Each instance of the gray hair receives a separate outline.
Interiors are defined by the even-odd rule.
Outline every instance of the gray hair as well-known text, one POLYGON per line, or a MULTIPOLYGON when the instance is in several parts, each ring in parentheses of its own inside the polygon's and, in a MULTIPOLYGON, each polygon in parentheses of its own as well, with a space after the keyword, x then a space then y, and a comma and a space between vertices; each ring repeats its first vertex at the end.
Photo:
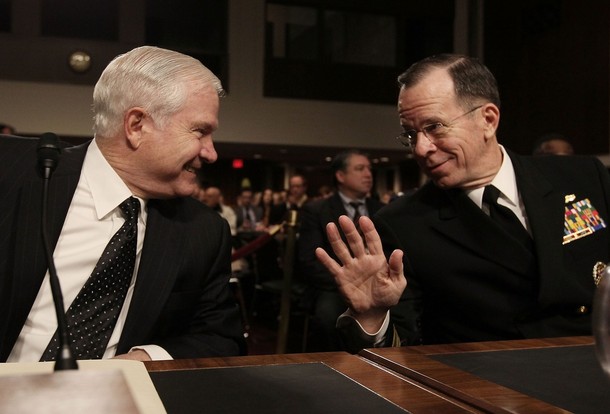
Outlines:
POLYGON ((123 116, 128 109, 137 106, 146 110, 161 128, 168 118, 180 110, 193 88, 202 89, 208 85, 212 86, 220 96, 225 96, 220 80, 199 61, 189 56, 170 50, 149 46, 142 46, 134 49, 113 59, 104 70, 94 88, 93 99, 94 124, 93 129, 96 136, 106 137, 115 135, 122 128, 123 116))

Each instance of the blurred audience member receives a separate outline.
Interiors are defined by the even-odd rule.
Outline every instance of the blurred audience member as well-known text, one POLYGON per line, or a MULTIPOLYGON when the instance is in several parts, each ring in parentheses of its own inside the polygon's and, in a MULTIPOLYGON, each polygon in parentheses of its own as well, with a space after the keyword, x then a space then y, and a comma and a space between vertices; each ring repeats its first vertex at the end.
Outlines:
POLYGON ((319 351, 332 351, 341 349, 339 337, 335 328, 337 319, 345 310, 347 305, 338 291, 337 286, 332 275, 316 258, 315 249, 321 247, 332 253, 331 246, 326 234, 326 227, 329 222, 337 222, 340 215, 348 215, 356 224, 360 216, 373 216, 383 205, 380 201, 367 197, 373 187, 373 179, 370 160, 367 155, 358 150, 349 150, 336 155, 331 164, 334 185, 337 191, 330 197, 313 201, 304 205, 301 211, 300 227, 298 245, 298 259, 302 272, 308 283, 312 287, 315 298, 315 326, 320 329, 319 351))
POLYGON ((262 210, 261 228, 267 229, 271 226, 277 224, 281 224, 284 218, 282 209, 280 205, 282 203, 277 203, 275 200, 275 195, 280 193, 275 192, 270 188, 266 188, 262 193, 260 202, 258 204, 262 210))
POLYGON ((262 219, 262 211, 261 207, 253 204, 253 198, 254 194, 251 188, 243 188, 239 195, 239 203, 236 209, 237 223, 237 232, 249 232, 256 231, 262 219))
POLYGON ((540 155, 573 155, 574 151, 573 146, 569 139, 557 133, 553 133, 551 134, 547 134, 539 138, 536 142, 533 149, 533 155, 539 156, 540 155))
POLYGON ((388 204, 396 198, 399 196, 394 192, 395 191, 389 190, 383 193, 380 199, 380 201, 384 204, 388 204))
POLYGON ((235 211, 229 206, 224 204, 223 196, 221 191, 219 187, 213 186, 209 186, 205 191, 204 201, 203 202, 211 208, 219 213, 229 224, 231 230, 231 234, 235 236, 237 232, 237 217, 235 211))
POLYGON ((10 125, 6 124, 0 123, 0 134, 13 135, 17 134, 15 128, 10 125))
POLYGON ((284 202, 278 206, 277 213, 283 220, 287 220, 289 210, 299 211, 304 204, 308 201, 307 190, 307 182, 304 176, 300 174, 290 176, 289 181, 289 187, 284 198, 284 202))
POLYGON ((297 174, 290 177, 286 203, 288 209, 298 210, 308 201, 307 190, 307 181, 303 175, 297 174))
POLYGON ((285 197, 286 194, 285 191, 274 191, 272 195, 273 203, 275 206, 279 206, 285 203, 286 200, 285 197))
POLYGON ((318 199, 324 199, 329 197, 333 195, 334 193, 333 189, 331 186, 327 185, 323 185, 319 187, 317 196, 315 197, 318 199))

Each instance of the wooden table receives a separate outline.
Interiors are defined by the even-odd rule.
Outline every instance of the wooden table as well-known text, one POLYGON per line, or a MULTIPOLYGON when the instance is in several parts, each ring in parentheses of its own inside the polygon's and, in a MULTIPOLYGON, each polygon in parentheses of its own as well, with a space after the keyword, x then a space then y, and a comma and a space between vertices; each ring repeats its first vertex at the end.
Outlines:
MULTIPOLYGON (((590 337, 560 338, 487 342, 395 348, 383 348, 362 350, 360 356, 395 372, 409 381, 413 381, 470 406, 475 407, 485 412, 496 413, 561 413, 566 411, 543 401, 528 396, 509 388, 504 387, 438 361, 433 357, 441 355, 477 353, 486 352, 534 349, 545 349, 591 345, 595 342, 590 337)), ((610 407, 600 408, 601 412, 610 412, 610 407)), ((571 378, 566 378, 567 383, 571 378)), ((610 391, 610 383, 607 390, 610 391)))
MULTIPOLYGON (((575 383, 591 387, 595 396, 603 395, 592 412, 610 412, 610 405, 605 386, 610 392, 610 385, 592 357, 593 341, 591 337, 561 338, 469 343, 396 348, 367 349, 356 356, 341 352, 271 355, 148 362, 144 364, 153 377, 157 373, 208 370, 208 381, 215 381, 217 372, 224 371, 224 378, 233 380, 240 375, 239 367, 258 367, 289 366, 296 368, 296 372, 308 372, 306 364, 323 364, 326 370, 332 369, 333 376, 338 372, 361 386, 353 386, 359 390, 348 398, 352 401, 364 401, 370 392, 382 397, 396 406, 413 413, 567 413, 562 404, 553 405, 553 399, 535 398, 519 391, 519 387, 503 386, 500 380, 493 381, 482 375, 478 376, 450 364, 454 356, 475 359, 482 356, 502 359, 512 365, 514 360, 520 360, 523 365, 523 355, 553 355, 575 351, 586 351, 584 360, 591 371, 600 371, 592 384, 570 375, 569 368, 584 371, 585 364, 570 367, 570 361, 561 359, 557 361, 561 374, 556 377, 569 388, 575 383), (229 372, 216 368, 239 368, 229 372)), ((313 392, 300 397, 307 408, 307 403, 331 396, 326 385, 320 388, 325 397, 313 392)), ((300 390, 281 385, 276 392, 290 393, 300 390)), ((280 412, 250 408, 243 411, 252 414, 259 411, 270 412, 280 412)), ((203 406, 193 402, 190 408, 199 413, 203 406)), ((240 386, 239 382, 234 388, 235 398, 239 398, 240 386)), ((328 412, 318 408, 306 412, 328 412)), ((241 407, 226 412, 242 412, 241 407)), ((500 374, 505 375, 507 371, 497 370, 500 374)), ((181 386, 181 381, 176 382, 176 388, 181 386)), ((553 358, 550 367, 556 367, 553 358)), ((544 376, 542 386, 548 380, 544 376)), ((268 403, 273 405, 273 396, 268 403)))
MULTIPOLYGON (((268 355, 222 358, 211 358, 182 360, 145 362, 148 372, 154 373, 179 370, 193 370, 229 367, 263 366, 320 362, 341 373, 371 391, 381 396, 411 413, 480 413, 485 411, 452 397, 407 377, 399 375, 384 367, 378 365, 358 356, 340 352, 324 353, 268 355)), ((239 395, 239 390, 235 390, 237 399, 239 395)), ((196 406, 193 412, 199 412, 196 406)), ((251 409, 250 414, 257 411, 251 409)))

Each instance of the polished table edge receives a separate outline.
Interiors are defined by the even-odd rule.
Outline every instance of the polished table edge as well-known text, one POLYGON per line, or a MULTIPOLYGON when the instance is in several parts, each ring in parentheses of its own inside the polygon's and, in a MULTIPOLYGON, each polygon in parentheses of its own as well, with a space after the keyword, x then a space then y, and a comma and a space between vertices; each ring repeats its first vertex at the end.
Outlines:
POLYGON ((567 412, 562 409, 473 375, 430 358, 428 356, 475 352, 488 352, 591 345, 595 343, 591 336, 569 337, 465 343, 415 346, 396 348, 386 348, 364 349, 359 355, 423 385, 487 412, 496 413, 510 413, 533 412, 547 413, 567 412))
MULTIPOLYGON (((564 337, 546 338, 526 339, 495 341, 472 342, 448 344, 429 345, 413 346, 400 348, 414 353, 426 355, 474 352, 501 351, 508 350, 531 349, 569 346, 594 345, 594 338, 591 336, 576 336, 574 337, 564 337)), ((393 348, 383 348, 387 350, 393 348)))
POLYGON ((164 361, 148 361, 144 363, 149 373, 157 373, 167 371, 238 367, 315 363, 322 363, 392 403, 414 414, 445 413, 477 413, 486 412, 462 402, 394 372, 363 357, 343 352, 316 353, 282 354, 225 357, 213 357, 194 359, 184 359, 164 361))
POLYGON ((211 357, 192 359, 184 359, 157 361, 146 361, 144 364, 149 372, 209 368, 230 367, 285 364, 321 362, 339 360, 353 357, 351 354, 343 352, 328 352, 324 353, 273 354, 263 355, 232 356, 224 357, 211 357))

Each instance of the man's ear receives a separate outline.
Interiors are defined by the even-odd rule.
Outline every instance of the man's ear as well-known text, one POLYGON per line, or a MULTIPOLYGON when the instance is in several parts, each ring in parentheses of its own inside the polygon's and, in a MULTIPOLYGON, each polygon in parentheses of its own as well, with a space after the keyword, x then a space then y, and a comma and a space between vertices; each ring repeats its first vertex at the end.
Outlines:
POLYGON ((499 109, 495 104, 491 103, 487 103, 482 107, 484 123, 484 127, 485 137, 488 139, 496 136, 496 132, 499 124, 500 117, 500 113, 499 109))
POLYGON ((345 174, 342 170, 338 170, 335 174, 335 177, 338 183, 343 183, 345 180, 345 174))
POLYGON ((138 148, 142 141, 143 131, 147 114, 143 109, 138 107, 134 107, 129 109, 126 113, 124 119, 124 127, 125 135, 130 146, 135 149, 138 148))

